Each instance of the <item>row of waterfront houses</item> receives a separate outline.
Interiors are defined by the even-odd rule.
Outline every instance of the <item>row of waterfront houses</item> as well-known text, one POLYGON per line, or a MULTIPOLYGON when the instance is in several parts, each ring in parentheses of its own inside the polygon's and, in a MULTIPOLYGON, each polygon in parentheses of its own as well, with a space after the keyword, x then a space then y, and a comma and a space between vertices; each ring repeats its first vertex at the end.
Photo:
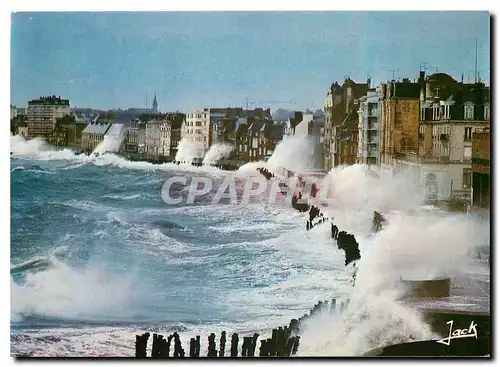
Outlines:
MULTIPOLYGON (((273 122, 270 109, 256 108, 252 110, 246 110, 242 108, 207 108, 186 113, 157 113, 157 103, 155 99, 152 109, 139 110, 130 120, 117 121, 117 116, 109 116, 103 112, 95 114, 90 110, 71 111, 69 100, 54 96, 39 98, 28 102, 26 126, 19 126, 17 131, 28 138, 42 137, 56 146, 69 146, 78 150, 93 151, 113 129, 113 125, 119 125, 123 141, 118 151, 127 155, 162 161, 174 160, 181 140, 188 140, 198 145, 202 154, 215 144, 230 144, 234 148, 226 159, 241 164, 246 162, 264 160, 270 157, 279 142, 286 136, 299 135, 310 138, 322 150, 323 117, 297 111, 289 120, 278 123, 273 122)), ((322 152, 318 150, 316 168, 322 168, 321 160, 322 152)))
POLYGON ((372 88, 370 79, 365 83, 356 83, 348 77, 341 86, 337 81, 329 88, 324 104, 325 118, 324 154, 324 170, 329 171, 332 167, 360 163, 375 165, 394 173, 404 172, 424 187, 426 196, 429 201, 447 202, 459 200, 489 208, 489 168, 490 88, 480 81, 472 83, 459 82, 443 72, 426 76, 424 71, 420 71, 418 80, 412 81, 406 78, 399 81, 393 80, 372 88))
POLYGON ((405 172, 424 187, 429 201, 447 201, 466 198, 474 204, 489 206, 490 158, 489 142, 490 110, 490 88, 481 82, 467 83, 457 81, 447 74, 437 73, 427 76, 421 70, 417 80, 392 80, 373 87, 370 79, 365 83, 357 83, 348 77, 340 84, 334 81, 328 90, 324 104, 324 117, 298 111, 286 121, 274 122, 270 110, 261 108, 246 110, 242 108, 207 108, 185 113, 158 114, 156 97, 152 109, 131 109, 114 113, 70 110, 69 101, 55 96, 43 97, 28 102, 26 124, 19 126, 19 132, 30 138, 42 136, 56 145, 72 146, 84 150, 93 150, 105 137, 121 115, 126 121, 119 121, 123 140, 120 151, 126 154, 167 161, 175 159, 180 141, 184 139, 198 144, 205 153, 214 144, 225 143, 233 146, 232 154, 226 159, 240 163, 265 160, 271 156, 279 142, 290 136, 301 136, 309 139, 314 145, 316 160, 310 164, 314 168, 329 171, 336 166, 360 163, 377 166, 394 173, 405 172))

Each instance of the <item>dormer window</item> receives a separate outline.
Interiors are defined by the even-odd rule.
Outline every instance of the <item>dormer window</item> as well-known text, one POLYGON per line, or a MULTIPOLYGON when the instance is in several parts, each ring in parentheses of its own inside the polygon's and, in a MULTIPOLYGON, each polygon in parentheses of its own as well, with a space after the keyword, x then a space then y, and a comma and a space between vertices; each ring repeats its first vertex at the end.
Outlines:
POLYGON ((474 117, 474 106, 471 102, 467 102, 464 106, 464 119, 468 120, 472 120, 474 117))

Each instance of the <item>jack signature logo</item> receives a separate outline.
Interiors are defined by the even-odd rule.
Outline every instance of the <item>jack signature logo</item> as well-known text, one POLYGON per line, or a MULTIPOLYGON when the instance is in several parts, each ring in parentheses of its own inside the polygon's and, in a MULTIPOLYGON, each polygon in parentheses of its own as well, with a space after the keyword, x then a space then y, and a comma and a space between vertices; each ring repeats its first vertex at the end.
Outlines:
POLYGON ((466 338, 475 337, 477 340, 477 330, 476 328, 477 324, 475 324, 473 320, 471 323, 469 329, 457 329, 453 330, 453 320, 449 320, 446 324, 449 324, 449 333, 448 337, 437 341, 437 343, 440 343, 449 346, 452 339, 466 338))

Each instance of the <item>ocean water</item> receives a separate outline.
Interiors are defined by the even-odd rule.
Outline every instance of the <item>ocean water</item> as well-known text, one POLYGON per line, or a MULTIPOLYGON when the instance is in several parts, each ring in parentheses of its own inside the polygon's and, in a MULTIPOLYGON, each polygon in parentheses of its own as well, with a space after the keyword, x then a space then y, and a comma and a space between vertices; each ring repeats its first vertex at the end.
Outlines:
MULTIPOLYGON (((423 340, 433 336, 414 310, 399 303, 390 286, 402 274, 432 276, 461 272, 481 274, 481 282, 489 282, 489 268, 466 256, 471 248, 490 243, 484 232, 485 223, 471 223, 470 219, 438 215, 422 208, 415 214, 404 214, 402 210, 420 207, 387 194, 384 201, 387 210, 393 210, 387 230, 376 236, 369 234, 373 207, 382 205, 359 196, 364 190, 352 184, 369 185, 373 175, 362 174, 359 167, 331 174, 343 201, 335 207, 324 210, 335 217, 340 227, 356 234, 362 253, 356 289, 350 283, 352 272, 344 267, 344 254, 331 242, 328 224, 305 232, 306 216, 285 205, 256 202, 249 204, 211 203, 212 192, 190 205, 167 206, 161 195, 163 183, 172 176, 208 176, 217 186, 229 174, 244 180, 248 173, 244 169, 238 172, 227 172, 212 168, 129 162, 109 152, 97 158, 78 156, 67 150, 58 151, 37 141, 25 142, 11 139, 11 262, 11 354, 34 356, 133 356, 135 335, 146 331, 179 332, 187 351, 189 338, 201 334, 203 350, 210 332, 268 333, 274 327, 282 326, 301 316, 320 300, 351 298, 349 319, 334 316, 305 330, 299 353, 306 355, 353 355, 412 334, 423 340), (454 246, 453 257, 439 250, 423 268, 419 255, 437 250, 423 245, 418 235, 422 225, 429 225, 429 234, 445 246, 444 237, 454 246), (395 320, 404 325, 389 332, 384 324, 395 320), (414 235, 415 246, 400 229, 406 227, 414 235), (472 233, 484 233, 479 236, 466 237, 472 233), (444 267, 442 256, 449 260, 444 267)), ((395 196, 395 187, 407 187, 397 182, 385 188, 395 196)), ((369 196, 379 200, 381 193, 369 196)))
MULTIPOLYGON (((287 324, 291 318, 300 316, 316 302, 332 296, 343 279, 342 256, 328 243, 328 237, 306 232, 304 228, 305 218, 289 208, 261 204, 239 205, 201 203, 194 205, 169 206, 161 199, 161 188, 167 178, 180 173, 175 170, 138 170, 54 160, 40 160, 13 158, 11 162, 11 270, 12 353, 41 355, 94 354, 114 355, 133 354, 135 332, 154 327, 178 329, 184 331, 201 330, 205 333, 227 330, 257 330, 287 324), (337 268, 339 273, 327 271, 337 268)), ((202 173, 218 182, 224 172, 202 173)), ((197 172, 180 172, 189 177, 197 172)))

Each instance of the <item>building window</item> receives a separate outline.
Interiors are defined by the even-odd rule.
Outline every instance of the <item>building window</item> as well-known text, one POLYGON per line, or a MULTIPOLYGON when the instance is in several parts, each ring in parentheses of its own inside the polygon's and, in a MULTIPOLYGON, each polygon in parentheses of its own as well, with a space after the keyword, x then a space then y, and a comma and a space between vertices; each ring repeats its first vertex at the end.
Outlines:
POLYGON ((472 127, 465 127, 464 140, 467 141, 472 139, 472 127))
POLYGON ((450 106, 448 105, 444 105, 444 114, 443 119, 450 119, 450 106))
POLYGON ((470 189, 471 187, 471 176, 472 178, 471 168, 464 168, 463 171, 463 185, 465 189, 470 189))
POLYGON ((439 107, 438 105, 434 105, 433 108, 433 120, 438 120, 439 118, 439 107))
POLYGON ((464 147, 464 160, 468 160, 471 159, 472 151, 472 147, 464 147))
POLYGON ((474 117, 474 105, 469 103, 464 106, 465 109, 464 114, 464 118, 467 120, 472 120, 474 117))
POLYGON ((486 120, 490 120, 490 108, 489 104, 485 104, 484 109, 484 119, 486 120))

